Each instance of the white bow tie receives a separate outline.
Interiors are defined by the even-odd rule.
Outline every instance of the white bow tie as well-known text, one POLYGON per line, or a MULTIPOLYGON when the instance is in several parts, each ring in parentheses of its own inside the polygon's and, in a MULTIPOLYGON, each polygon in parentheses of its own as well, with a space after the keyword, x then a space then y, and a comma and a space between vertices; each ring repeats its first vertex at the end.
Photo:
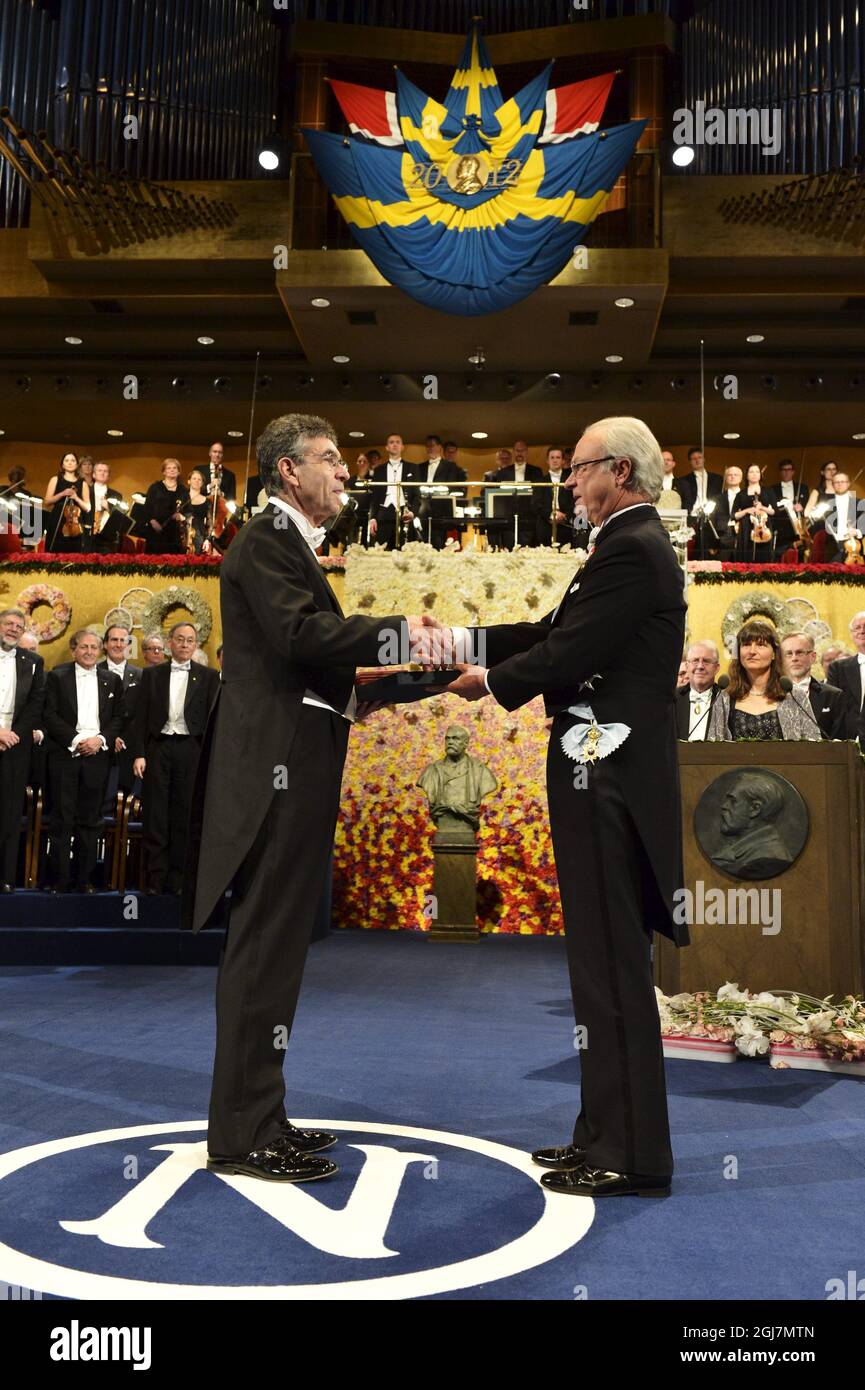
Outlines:
POLYGON ((323 542, 326 535, 326 530, 323 526, 314 529, 307 535, 307 540, 310 547, 314 552, 323 542))
POLYGON ((171 672, 187 672, 191 669, 191 662, 181 663, 173 661, 171 663, 171 672))
POLYGON ((0 660, 4 660, 15 659, 16 651, 15 647, 9 650, 0 647, 0 660))
POLYGON ((97 672, 95 667, 91 668, 84 668, 80 665, 76 665, 76 673, 78 677, 97 678, 97 672))
POLYGON ((691 688, 689 693, 689 697, 692 703, 694 703, 710 698, 710 691, 699 692, 691 688))
POLYGON ((587 554, 591 555, 596 546, 596 541, 602 527, 600 526, 594 526, 590 531, 587 544, 587 554))

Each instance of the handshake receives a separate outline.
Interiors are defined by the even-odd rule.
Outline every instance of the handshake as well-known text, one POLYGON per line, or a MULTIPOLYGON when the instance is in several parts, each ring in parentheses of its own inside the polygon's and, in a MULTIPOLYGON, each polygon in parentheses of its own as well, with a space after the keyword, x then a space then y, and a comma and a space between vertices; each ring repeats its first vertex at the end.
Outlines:
POLYGON ((407 618, 410 647, 409 660, 422 666, 424 670, 457 669, 461 674, 443 689, 471 701, 481 698, 489 693, 485 682, 486 668, 474 663, 475 652, 473 638, 478 635, 468 629, 447 627, 429 614, 407 618))

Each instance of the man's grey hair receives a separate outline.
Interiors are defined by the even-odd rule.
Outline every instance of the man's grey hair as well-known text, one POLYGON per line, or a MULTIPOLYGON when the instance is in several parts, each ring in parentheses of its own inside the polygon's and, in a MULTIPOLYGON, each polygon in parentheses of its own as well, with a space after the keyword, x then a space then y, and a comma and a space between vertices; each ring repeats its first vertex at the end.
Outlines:
POLYGON ((689 657, 691 652, 698 647, 702 647, 708 649, 712 654, 713 659, 716 663, 720 663, 720 655, 718 646, 712 639, 699 639, 688 645, 685 655, 689 657))
POLYGON ((607 417, 590 425, 587 431, 599 432, 604 440, 605 452, 614 456, 614 460, 604 465, 609 472, 615 459, 626 458, 632 462, 632 472, 628 490, 639 493, 652 503, 656 503, 662 491, 664 470, 661 448, 657 440, 644 422, 635 417, 607 417))
POLYGON ((851 632, 855 623, 859 620, 865 618, 865 610, 860 610, 853 615, 850 621, 849 628, 851 632))
POLYGON ((163 633, 158 631, 154 631, 144 635, 142 642, 142 647, 157 642, 164 650, 165 642, 163 633))
POLYGON ((808 650, 816 652, 816 646, 814 637, 803 631, 786 632, 781 638, 782 646, 785 641, 793 639, 799 640, 807 644, 808 650))
POLYGON ((278 467, 279 460, 286 457, 299 462, 309 442, 314 438, 327 437, 338 447, 337 435, 333 425, 322 417, 292 413, 275 418, 265 428, 256 441, 256 456, 259 476, 262 488, 268 496, 281 495, 284 490, 278 467))
POLYGON ((22 622, 26 622, 26 615, 20 608, 14 607, 10 607, 0 611, 0 621, 8 617, 13 616, 20 618, 22 622))
POLYGON ((95 638, 101 648, 103 645, 103 640, 100 634, 96 632, 91 628, 82 628, 75 632, 70 639, 70 649, 75 650, 82 639, 87 637, 91 637, 95 638))

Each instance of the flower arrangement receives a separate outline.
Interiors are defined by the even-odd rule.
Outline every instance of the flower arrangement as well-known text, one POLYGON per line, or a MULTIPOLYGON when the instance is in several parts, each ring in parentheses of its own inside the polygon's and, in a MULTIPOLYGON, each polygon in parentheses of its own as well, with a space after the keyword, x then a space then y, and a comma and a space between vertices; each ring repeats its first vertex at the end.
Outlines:
POLYGON ((186 609, 190 613, 192 622, 197 632, 200 646, 207 642, 211 632, 213 619, 212 612, 209 604, 200 592, 191 588, 173 584, 155 594, 141 607, 141 626, 146 634, 161 630, 165 616, 173 609, 180 607, 186 609))
MULTIPOLYGON (((735 1044, 738 1054, 749 1057, 765 1056, 780 1048, 788 1055, 792 1052, 819 1054, 827 1061, 865 1064, 865 1000, 849 994, 834 1004, 831 995, 822 999, 800 992, 781 990, 754 994, 728 981, 717 992, 703 991, 666 996, 656 987, 662 1037, 668 1038, 705 1038, 735 1044)), ((782 1068, 791 1064, 781 1056, 772 1056, 772 1067, 782 1068)))
POLYGON ((61 589, 45 584, 34 584, 21 591, 15 603, 24 612, 28 628, 38 639, 40 643, 52 642, 65 631, 71 620, 71 605, 61 589), (51 607, 51 617, 41 622, 34 622, 31 617, 33 608, 45 603, 51 607))

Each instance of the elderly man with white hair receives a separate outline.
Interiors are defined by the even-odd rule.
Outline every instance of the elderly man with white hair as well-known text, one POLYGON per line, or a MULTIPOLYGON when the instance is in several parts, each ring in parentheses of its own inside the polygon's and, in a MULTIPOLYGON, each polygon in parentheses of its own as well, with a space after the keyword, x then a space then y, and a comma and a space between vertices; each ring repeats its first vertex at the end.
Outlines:
POLYGON ((679 739, 689 741, 706 741, 710 711, 717 693, 716 683, 720 664, 719 650, 714 641, 704 639, 689 645, 685 657, 689 680, 676 694, 676 707, 677 729, 679 739))
MULTIPOLYGON (((588 558, 553 611, 539 621, 485 628, 474 634, 487 666, 465 665, 450 689, 470 700, 489 695, 510 711, 542 694, 552 723, 547 765, 548 798, 581 1060, 581 1108, 570 1144, 535 1151, 534 1161, 548 1169, 541 1181, 550 1190, 584 1196, 668 1195, 673 1168, 659 1022, 652 978, 652 932, 659 931, 681 946, 688 943, 687 928, 673 919, 674 895, 682 886, 683 873, 674 691, 684 641, 685 611, 682 574, 656 507, 665 470, 658 443, 642 420, 616 416, 591 424, 576 444, 567 485, 586 507, 592 526, 588 558)), ((459 630, 453 634, 458 648, 467 635, 459 630)))
POLYGON ((858 655, 838 659, 831 664, 827 673, 827 678, 830 685, 838 687, 849 696, 858 714, 858 726, 857 731, 861 748, 865 746, 865 610, 861 610, 852 617, 849 627, 851 637, 858 655))

